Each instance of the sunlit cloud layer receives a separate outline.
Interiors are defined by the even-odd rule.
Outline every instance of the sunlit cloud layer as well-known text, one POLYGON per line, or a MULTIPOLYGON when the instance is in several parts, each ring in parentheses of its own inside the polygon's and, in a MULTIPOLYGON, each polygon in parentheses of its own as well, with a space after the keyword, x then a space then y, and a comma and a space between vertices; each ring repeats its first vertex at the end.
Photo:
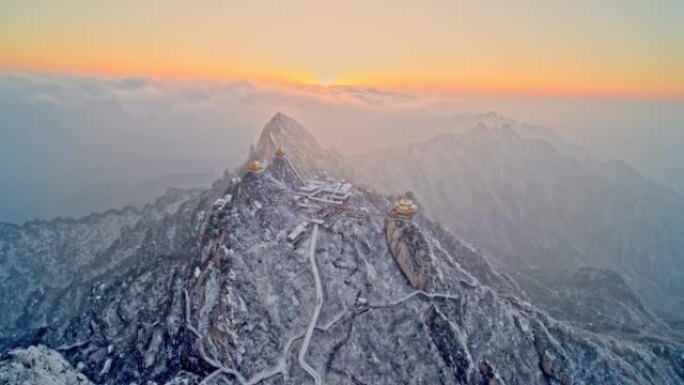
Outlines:
POLYGON ((209 0, 195 1, 133 1, 97 2, 78 0, 19 1, 7 0, 0 7, 0 68, 13 71, 130 76, 134 75, 209 80, 245 80, 271 83, 335 85, 417 90, 528 94, 579 95, 648 98, 680 98, 684 96, 684 28, 681 18, 684 3, 678 0, 636 1, 556 1, 528 0, 512 2, 454 1, 370 1, 320 2, 308 0, 239 2, 209 0))

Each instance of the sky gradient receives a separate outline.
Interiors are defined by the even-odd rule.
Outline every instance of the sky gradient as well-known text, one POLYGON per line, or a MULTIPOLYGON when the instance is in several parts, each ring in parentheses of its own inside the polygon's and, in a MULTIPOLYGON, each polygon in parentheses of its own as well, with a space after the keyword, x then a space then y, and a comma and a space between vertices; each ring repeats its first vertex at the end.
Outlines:
POLYGON ((421 1, 357 1, 333 2, 260 0, 251 2, 150 0, 105 2, 72 0, 8 1, 0 4, 0 71, 38 72, 217 80, 238 80, 442 91, 670 99, 684 99, 684 2, 677 0, 633 1, 559 1, 523 0, 514 2, 425 0, 421 1))

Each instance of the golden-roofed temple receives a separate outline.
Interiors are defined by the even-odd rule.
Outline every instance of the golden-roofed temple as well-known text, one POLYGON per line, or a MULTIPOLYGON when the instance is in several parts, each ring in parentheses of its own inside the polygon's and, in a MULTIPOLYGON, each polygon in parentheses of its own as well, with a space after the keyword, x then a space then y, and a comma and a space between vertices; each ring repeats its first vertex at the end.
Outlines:
POLYGON ((253 160, 249 162, 248 166, 248 170, 251 172, 259 172, 263 171, 263 166, 261 162, 257 160, 253 160))
POLYGON ((285 155, 286 154, 284 150, 280 145, 276 150, 275 153, 275 155, 281 157, 285 155))
POLYGON ((407 198, 403 197, 398 200, 394 205, 392 209, 392 213, 396 215, 409 218, 414 216, 417 212, 417 207, 415 203, 411 200, 407 198))

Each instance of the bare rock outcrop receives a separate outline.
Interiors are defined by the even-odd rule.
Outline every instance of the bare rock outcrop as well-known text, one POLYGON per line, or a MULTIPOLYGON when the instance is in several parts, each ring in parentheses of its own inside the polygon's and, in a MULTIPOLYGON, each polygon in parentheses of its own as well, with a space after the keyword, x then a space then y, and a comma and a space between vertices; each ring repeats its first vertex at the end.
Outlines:
POLYGON ((27 385, 32 385, 36 384, 45 385, 92 385, 92 382, 83 374, 76 370, 57 352, 48 348, 42 344, 38 346, 33 346, 23 349, 16 349, 12 350, 0 357, 0 384, 27 385))
POLYGON ((414 288, 420 290, 428 289, 430 277, 435 275, 436 269, 429 244, 418 227, 407 219, 400 219, 388 217, 386 221, 386 226, 387 242, 392 255, 407 279, 414 288))

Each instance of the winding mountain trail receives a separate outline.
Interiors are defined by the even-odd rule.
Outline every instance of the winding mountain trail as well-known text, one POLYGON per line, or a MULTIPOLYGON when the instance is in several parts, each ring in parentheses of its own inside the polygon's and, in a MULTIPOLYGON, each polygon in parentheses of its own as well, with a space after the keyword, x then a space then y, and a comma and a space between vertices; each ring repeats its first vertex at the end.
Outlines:
POLYGON ((313 378, 316 385, 323 385, 321 375, 305 360, 314 330, 326 331, 341 319, 346 312, 342 311, 325 326, 317 326, 318 320, 323 304, 323 288, 315 258, 315 251, 318 234, 318 224, 314 224, 309 248, 308 255, 315 281, 316 299, 314 312, 306 332, 295 335, 289 338, 285 345, 282 355, 275 366, 258 373, 248 380, 235 370, 227 367, 217 360, 206 353, 204 346, 202 335, 192 324, 190 318, 191 310, 188 290, 184 290, 186 309, 186 328, 197 337, 198 351, 203 360, 216 369, 201 381, 199 385, 205 385, 221 374, 231 375, 242 385, 254 385, 270 378, 287 372, 287 357, 294 342, 300 338, 304 338, 298 357, 298 361, 301 367, 313 378))
POLYGON ((429 293, 422 290, 418 290, 410 293, 396 300, 390 302, 386 304, 374 305, 368 305, 368 307, 372 309, 393 307, 402 303, 416 296, 423 296, 430 299, 439 298, 458 300, 459 296, 453 294, 445 293, 429 293))
POLYGON ((301 367, 313 378, 316 385, 322 385, 322 380, 320 374, 306 362, 305 358, 314 330, 316 327, 323 303, 323 292, 321 280, 315 258, 315 251, 318 232, 318 224, 314 223, 310 241, 309 254, 309 259, 314 276, 316 292, 316 299, 314 312, 303 341, 298 357, 298 361, 301 367))
POLYGON ((237 381, 242 385, 255 385, 261 382, 277 375, 285 375, 287 371, 287 358, 292 346, 295 341, 304 337, 305 332, 300 333, 289 338, 285 345, 282 355, 274 367, 264 370, 256 374, 251 379, 245 379, 240 373, 233 369, 226 367, 215 359, 208 356, 206 353, 201 335, 197 329, 191 324, 190 317, 190 308, 189 295, 186 289, 185 293, 186 309, 186 328, 190 331, 198 338, 198 350, 202 359, 216 369, 202 380, 198 385, 205 385, 209 384, 211 380, 222 374, 234 376, 237 381))
POLYGON ((215 359, 208 356, 204 348, 202 337, 198 330, 191 324, 190 315, 190 304, 188 291, 185 289, 186 319, 186 328, 190 331, 198 338, 198 350, 202 359, 217 370, 204 379, 199 385, 205 385, 213 378, 221 374, 226 374, 233 375, 238 381, 242 385, 248 384, 244 377, 238 372, 230 368, 226 367, 215 359))
POLYGON ((324 332, 328 331, 328 330, 340 321, 342 320, 342 318, 350 311, 347 309, 345 309, 341 311, 326 324, 322 326, 316 326, 315 329, 324 332))

